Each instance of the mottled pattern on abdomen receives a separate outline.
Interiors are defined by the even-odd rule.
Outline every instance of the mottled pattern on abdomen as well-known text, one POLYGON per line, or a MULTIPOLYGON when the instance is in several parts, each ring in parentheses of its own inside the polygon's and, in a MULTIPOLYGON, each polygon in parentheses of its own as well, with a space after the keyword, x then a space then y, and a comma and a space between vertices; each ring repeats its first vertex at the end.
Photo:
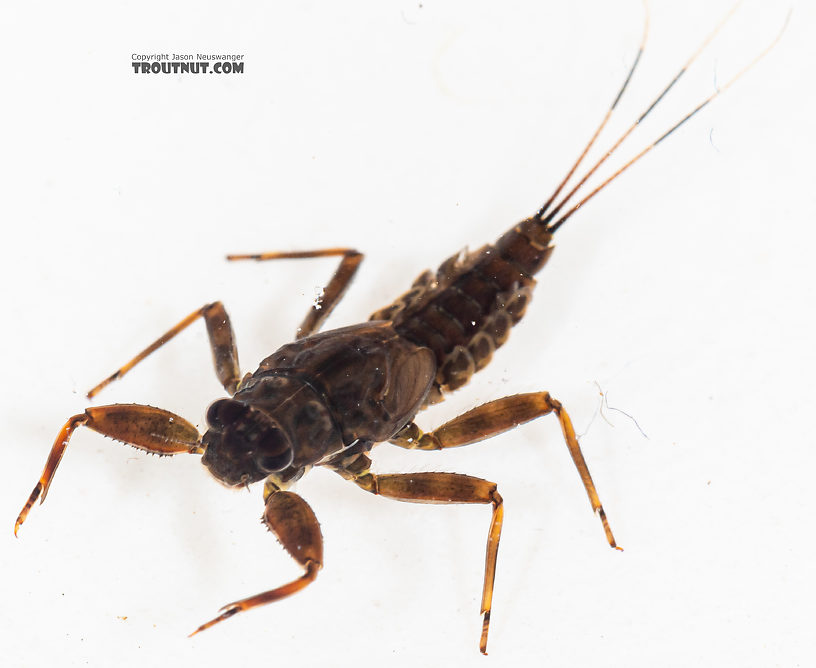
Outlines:
POLYGON ((434 274, 427 270, 415 281, 412 289, 391 305, 373 314, 371 320, 391 320, 397 333, 414 343, 432 349, 437 361, 436 390, 426 403, 442 400, 441 393, 457 389, 468 382, 472 374, 487 365, 494 351, 506 341, 511 327, 521 319, 531 298, 535 281, 533 277, 546 262, 553 248, 550 244, 552 236, 537 219, 526 219, 500 237, 497 242, 470 253, 459 253, 445 261, 434 274))

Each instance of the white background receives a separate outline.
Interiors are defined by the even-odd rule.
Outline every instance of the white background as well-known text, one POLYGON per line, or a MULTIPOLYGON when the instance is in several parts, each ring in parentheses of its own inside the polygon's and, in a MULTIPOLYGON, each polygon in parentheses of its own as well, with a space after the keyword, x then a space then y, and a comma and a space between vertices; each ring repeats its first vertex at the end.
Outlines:
MULTIPOLYGON (((408 505, 371 497, 326 471, 313 471, 298 487, 322 521, 326 564, 316 584, 294 598, 236 617, 190 641, 184 636, 228 602, 296 578, 300 571, 259 523, 262 491, 228 492, 209 478, 193 456, 158 460, 81 429, 75 434, 44 506, 36 506, 15 541, 11 529, 64 419, 85 409, 84 392, 190 311, 213 299, 223 300, 232 316, 244 371, 288 340, 335 262, 228 263, 225 253, 354 246, 367 254, 363 268, 329 325, 356 323, 406 289, 415 276, 464 246, 484 244, 540 206, 590 136, 629 67, 641 36, 642 6, 637 2, 414 2, 275 3, 17 3, 4 12, 2 209, 4 324, 0 570, 0 652, 4 665, 288 665, 805 666, 816 660, 811 476, 816 464, 812 423, 814 249, 813 5, 798 2, 780 45, 744 79, 575 216, 557 236, 558 247, 543 274, 528 316, 489 367, 447 402, 418 419, 427 429, 484 400, 547 388, 569 409, 623 554, 608 549, 553 420, 549 417, 478 446, 444 453, 409 453, 384 444, 374 451, 379 471, 455 470, 496 480, 506 502, 488 659, 478 657, 479 603, 488 508, 408 505), (131 72, 131 52, 244 52, 244 75, 146 76, 131 72), (611 408, 600 417, 597 384, 641 426, 611 408)), ((611 163, 620 164, 726 80, 776 36, 789 6, 749 1, 718 41, 611 163)), ((200 423, 208 402, 223 395, 211 367, 203 325, 197 324, 101 396, 98 403, 150 402, 200 423)), ((655 97, 731 4, 726 1, 655 2, 646 59, 601 145, 607 145, 655 97)))

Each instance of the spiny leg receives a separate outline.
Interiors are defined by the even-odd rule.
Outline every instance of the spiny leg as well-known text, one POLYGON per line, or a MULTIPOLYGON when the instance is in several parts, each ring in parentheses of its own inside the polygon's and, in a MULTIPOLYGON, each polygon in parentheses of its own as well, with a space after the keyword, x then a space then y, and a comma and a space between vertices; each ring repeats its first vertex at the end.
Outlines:
POLYGON ((240 260, 247 259, 256 260, 295 259, 337 256, 342 257, 339 265, 320 297, 310 310, 296 332, 296 339, 304 338, 318 331, 326 319, 345 294, 363 258, 362 254, 353 249, 345 248, 332 248, 310 251, 274 252, 255 254, 235 254, 227 256, 227 260, 240 260))
POLYGON ((87 397, 92 398, 111 382, 123 376, 146 357, 169 341, 199 318, 203 317, 206 325, 216 373, 220 382, 230 395, 235 394, 240 380, 240 372, 234 336, 229 318, 220 300, 206 305, 190 314, 119 369, 88 392, 87 397))
POLYGON ((481 609, 483 620, 480 642, 480 651, 485 655, 492 605, 492 600, 498 550, 504 513, 503 502, 495 483, 467 475, 451 473, 374 474, 369 471, 370 460, 362 454, 344 469, 336 469, 339 474, 371 493, 406 502, 450 504, 492 504, 493 508, 487 541, 483 590, 481 609))
POLYGON ((431 432, 423 433, 413 422, 405 426, 390 442, 404 448, 427 450, 436 450, 472 444, 499 434, 531 420, 554 412, 559 420, 566 444, 586 490, 594 512, 599 514, 609 545, 620 550, 616 543, 583 455, 570 419, 560 402, 552 398, 547 391, 509 396, 481 405, 457 417, 431 432))
POLYGON ((297 579, 282 586, 256 595, 239 600, 222 607, 218 616, 197 628, 190 636, 194 635, 238 613, 279 600, 301 590, 314 581, 323 562, 323 547, 322 536, 317 519, 309 505, 297 494, 279 489, 270 482, 266 482, 265 493, 266 504, 263 520, 270 531, 274 533, 284 548, 305 570, 304 575, 297 579))
POLYGON ((53 478, 72 434, 76 428, 83 425, 106 436, 153 454, 168 455, 182 453, 199 454, 203 452, 199 444, 200 437, 195 426, 179 416, 166 410, 138 404, 117 404, 89 408, 82 414, 75 415, 68 420, 57 436, 41 476, 17 518, 14 530, 15 536, 38 497, 43 504, 53 478))

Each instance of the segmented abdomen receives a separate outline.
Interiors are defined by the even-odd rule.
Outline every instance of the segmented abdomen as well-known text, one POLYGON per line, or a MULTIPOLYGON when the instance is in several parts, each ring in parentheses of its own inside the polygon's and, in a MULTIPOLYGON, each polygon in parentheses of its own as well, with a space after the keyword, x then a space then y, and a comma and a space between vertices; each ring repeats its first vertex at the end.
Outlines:
POLYGON ((439 401, 443 392, 455 390, 468 382, 472 374, 487 365, 494 351, 506 341, 511 327, 521 319, 531 298, 535 281, 532 277, 544 266, 552 251, 552 234, 534 217, 520 223, 500 237, 495 243, 470 253, 459 253, 443 262, 435 274, 427 271, 418 277, 411 289, 391 305, 373 314, 370 320, 391 320, 396 331, 408 340, 431 349, 437 359, 436 391, 429 396, 427 403, 439 401))

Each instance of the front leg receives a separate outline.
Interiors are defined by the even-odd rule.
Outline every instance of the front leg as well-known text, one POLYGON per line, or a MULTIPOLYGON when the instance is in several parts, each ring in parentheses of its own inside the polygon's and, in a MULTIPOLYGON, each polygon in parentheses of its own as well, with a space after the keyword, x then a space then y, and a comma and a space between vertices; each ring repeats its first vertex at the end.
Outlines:
POLYGON ((199 434, 195 426, 179 416, 166 410, 138 404, 117 404, 89 408, 82 414, 75 415, 69 419, 58 434, 39 480, 17 518, 14 530, 15 535, 38 497, 41 503, 45 500, 49 487, 72 434, 77 427, 85 426, 104 435, 150 453, 161 455, 169 455, 181 453, 202 454, 199 434))
POLYGON ((274 485, 268 482, 265 488, 266 505, 263 520, 270 531, 274 533, 284 548, 305 570, 304 575, 297 579, 280 587, 233 602, 221 608, 221 614, 199 627, 190 635, 194 635, 238 613, 282 599, 299 591, 315 580, 323 560, 323 549, 322 536, 317 519, 309 505, 298 494, 280 490, 274 485))

